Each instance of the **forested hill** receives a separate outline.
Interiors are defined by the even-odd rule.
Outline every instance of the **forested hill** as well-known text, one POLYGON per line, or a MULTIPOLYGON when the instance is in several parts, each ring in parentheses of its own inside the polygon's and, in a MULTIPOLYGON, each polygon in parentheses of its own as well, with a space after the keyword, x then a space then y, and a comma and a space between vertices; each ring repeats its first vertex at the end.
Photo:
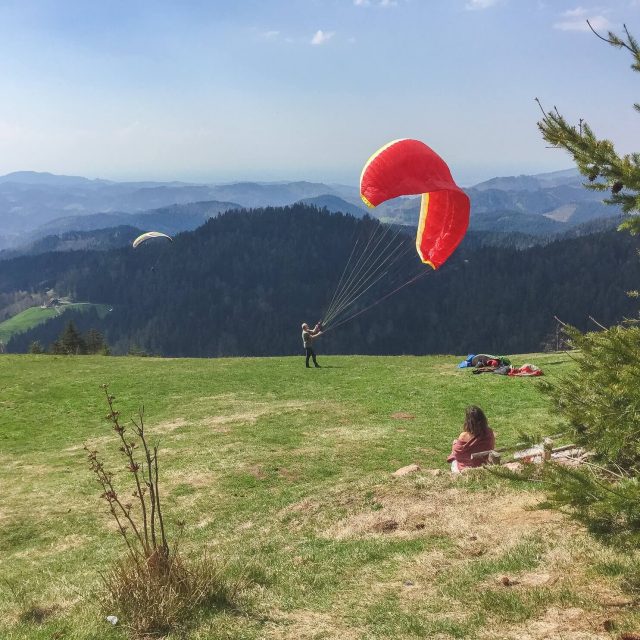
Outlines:
MULTIPOLYGON (((76 300, 107 303, 114 309, 104 320, 93 319, 117 354, 134 346, 166 356, 276 355, 300 353, 300 322, 318 320, 330 299, 357 238, 364 238, 378 222, 339 214, 330 215, 307 205, 224 213, 196 230, 178 235, 173 243, 148 243, 137 250, 127 248, 104 252, 78 251, 17 258, 0 263, 0 292, 54 289, 58 295, 69 295, 76 300)), ((637 241, 626 234, 610 231, 523 250, 462 247, 445 266, 320 339, 317 347, 322 352, 385 354, 465 353, 485 351, 505 353, 537 350, 555 326, 553 316, 586 328, 589 314, 605 324, 636 315, 637 302, 624 294, 640 283, 640 262, 636 253, 637 241)), ((64 314, 54 324, 44 325, 11 340, 9 350, 24 351, 35 338, 47 345, 66 319, 64 314)), ((366 305, 391 289, 392 283, 382 283, 360 302, 366 305)))

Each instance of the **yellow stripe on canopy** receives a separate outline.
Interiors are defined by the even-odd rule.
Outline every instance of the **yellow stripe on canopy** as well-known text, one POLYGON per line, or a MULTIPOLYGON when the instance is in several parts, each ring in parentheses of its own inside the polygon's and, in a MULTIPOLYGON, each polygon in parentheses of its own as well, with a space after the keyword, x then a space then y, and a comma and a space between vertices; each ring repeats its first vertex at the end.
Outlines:
POLYGON ((416 236, 416 249, 423 263, 427 264, 435 270, 434 264, 429 260, 425 258, 421 246, 422 239, 426 225, 429 206, 430 194, 428 193, 423 193, 421 200, 420 215, 418 228, 416 236))

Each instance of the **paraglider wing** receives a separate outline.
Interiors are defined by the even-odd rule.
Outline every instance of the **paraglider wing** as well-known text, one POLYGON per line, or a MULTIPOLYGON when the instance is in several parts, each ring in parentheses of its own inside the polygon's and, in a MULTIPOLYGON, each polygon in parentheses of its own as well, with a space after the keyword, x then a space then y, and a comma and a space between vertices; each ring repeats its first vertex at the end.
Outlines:
POLYGON ((422 194, 419 224, 416 239, 416 248, 422 261, 436 269, 446 261, 464 237, 469 223, 470 202, 468 197, 456 184, 445 161, 427 145, 417 140, 401 139, 389 143, 377 151, 366 163, 361 174, 360 189, 362 200, 370 207, 374 207, 390 199, 401 196, 422 194))
POLYGON ((152 238, 158 238, 162 237, 167 239, 172 242, 174 241, 170 236, 161 232, 154 231, 150 231, 142 234, 135 239, 132 244, 133 248, 137 247, 141 244, 152 238))

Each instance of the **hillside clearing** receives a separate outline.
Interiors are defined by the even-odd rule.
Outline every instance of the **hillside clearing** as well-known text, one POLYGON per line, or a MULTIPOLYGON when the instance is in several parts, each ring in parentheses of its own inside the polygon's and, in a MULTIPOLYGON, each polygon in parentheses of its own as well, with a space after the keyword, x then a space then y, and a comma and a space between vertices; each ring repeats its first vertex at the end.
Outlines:
MULTIPOLYGON (((452 479, 444 461, 452 440, 459 432, 465 405, 473 403, 484 407, 501 444, 515 443, 522 428, 554 433, 560 427, 536 389, 537 380, 473 374, 455 368, 456 357, 324 357, 322 370, 305 370, 302 358, 226 359, 205 360, 95 357, 7 356, 0 357, 0 552, 0 638, 126 638, 123 628, 108 626, 98 605, 99 572, 123 552, 88 470, 82 445, 85 441, 102 452, 116 451, 99 385, 108 382, 122 416, 134 416, 143 402, 149 431, 160 444, 161 480, 171 527, 183 519, 187 525, 183 548, 190 555, 205 547, 212 557, 226 560, 230 573, 243 569, 249 579, 239 611, 212 612, 195 621, 187 638, 305 639, 352 638, 562 638, 584 640, 616 637, 606 630, 632 628, 638 620, 616 577, 629 559, 601 547, 560 514, 543 508, 542 495, 533 487, 514 488, 482 472, 452 479), (390 476, 397 467, 416 462, 423 471, 400 479, 390 476)), ((541 365, 550 381, 571 366, 568 356, 531 354, 514 359, 541 365)))
POLYGON ((16 334, 24 332, 34 327, 44 323, 51 318, 55 317, 62 314, 67 310, 87 311, 91 308, 95 308, 101 318, 108 312, 109 305, 88 303, 69 303, 57 307, 45 308, 39 306, 26 309, 20 313, 0 323, 0 342, 6 343, 16 334))

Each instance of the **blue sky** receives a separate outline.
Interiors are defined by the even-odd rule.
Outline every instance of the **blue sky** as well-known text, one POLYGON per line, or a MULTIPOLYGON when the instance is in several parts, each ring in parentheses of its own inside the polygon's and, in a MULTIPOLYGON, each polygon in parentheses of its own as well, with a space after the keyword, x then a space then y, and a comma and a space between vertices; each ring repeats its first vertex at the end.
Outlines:
POLYGON ((398 137, 415 137, 427 142, 447 160, 457 181, 465 186, 490 177, 568 168, 572 162, 561 152, 545 148, 535 125, 540 114, 534 98, 576 120, 583 116, 601 135, 615 141, 620 151, 640 150, 639 118, 630 105, 640 99, 640 76, 630 70, 630 56, 606 45, 585 29, 587 17, 602 31, 620 29, 623 22, 640 37, 640 0, 618 0, 584 3, 561 0, 233 0, 128 0, 0 0, 0 174, 25 169, 108 178, 206 181, 306 179, 356 184, 363 163, 380 145, 398 137))

